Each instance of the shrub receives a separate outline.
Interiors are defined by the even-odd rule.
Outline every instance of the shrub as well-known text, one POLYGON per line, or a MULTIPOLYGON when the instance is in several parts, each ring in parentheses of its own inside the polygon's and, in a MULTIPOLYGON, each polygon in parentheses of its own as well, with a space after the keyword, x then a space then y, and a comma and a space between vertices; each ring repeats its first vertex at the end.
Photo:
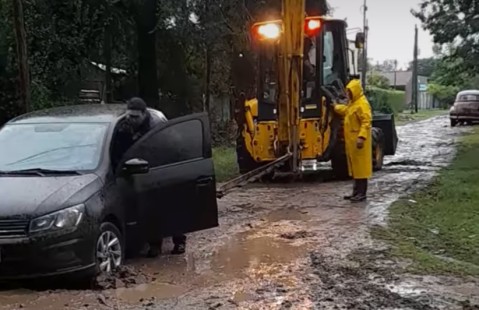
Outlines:
POLYGON ((396 114, 402 112, 405 107, 405 92, 401 91, 391 90, 382 89, 374 87, 368 87, 366 91, 366 95, 371 105, 373 110, 384 113, 392 113, 396 114))

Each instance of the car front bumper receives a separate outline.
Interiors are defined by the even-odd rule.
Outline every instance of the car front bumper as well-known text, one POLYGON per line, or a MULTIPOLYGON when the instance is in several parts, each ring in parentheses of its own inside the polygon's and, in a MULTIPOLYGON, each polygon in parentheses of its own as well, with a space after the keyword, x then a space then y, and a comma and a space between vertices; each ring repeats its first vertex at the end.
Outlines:
POLYGON ((45 234, 41 236, 33 237, 9 239, 0 239, 0 280, 37 278, 74 273, 84 273, 94 272, 96 267, 95 260, 95 235, 92 230, 86 230, 91 232, 86 234, 84 229, 78 227, 74 232, 61 234, 45 234))

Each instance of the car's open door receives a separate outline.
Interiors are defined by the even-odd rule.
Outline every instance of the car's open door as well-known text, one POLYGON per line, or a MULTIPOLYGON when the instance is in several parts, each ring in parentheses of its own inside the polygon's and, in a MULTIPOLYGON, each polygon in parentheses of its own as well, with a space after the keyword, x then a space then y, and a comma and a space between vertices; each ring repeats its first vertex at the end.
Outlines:
POLYGON ((133 146, 124 156, 121 167, 125 170, 130 170, 125 177, 129 179, 137 195, 137 207, 142 215, 139 222, 148 238, 160 234, 164 237, 211 228, 218 226, 218 214, 216 196, 216 185, 212 155, 210 128, 207 114, 201 113, 171 120, 154 128, 133 146), (145 170, 145 161, 149 167, 145 170))

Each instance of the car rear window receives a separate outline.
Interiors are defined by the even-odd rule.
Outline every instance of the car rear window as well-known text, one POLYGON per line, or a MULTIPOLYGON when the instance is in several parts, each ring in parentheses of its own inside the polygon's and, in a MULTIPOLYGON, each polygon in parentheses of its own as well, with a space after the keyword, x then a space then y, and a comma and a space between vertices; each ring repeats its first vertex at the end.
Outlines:
POLYGON ((475 95, 477 94, 466 94, 468 95, 463 95, 459 96, 459 100, 457 101, 463 101, 461 102, 468 101, 479 101, 479 94, 475 95))

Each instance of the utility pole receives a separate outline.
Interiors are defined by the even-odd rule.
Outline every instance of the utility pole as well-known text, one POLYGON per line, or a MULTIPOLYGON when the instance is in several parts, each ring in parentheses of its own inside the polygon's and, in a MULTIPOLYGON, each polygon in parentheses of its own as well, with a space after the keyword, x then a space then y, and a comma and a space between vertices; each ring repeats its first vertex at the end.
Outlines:
POLYGON ((397 83, 397 70, 398 62, 396 59, 394 62, 394 88, 396 91, 397 83))
POLYGON ((20 86, 20 95, 23 107, 26 113, 31 111, 30 77, 28 61, 27 44, 24 17, 22 0, 13 0, 13 21, 15 32, 17 62, 19 74, 20 86))
POLYGON ((367 61, 368 38, 368 32, 369 28, 367 23, 367 11, 368 9, 367 4, 367 0, 364 0, 363 9, 363 19, 364 39, 363 58, 362 79, 362 83, 363 89, 366 89, 367 79, 368 61, 367 61))
POLYGON ((413 77, 412 86, 413 90, 412 95, 412 101, 414 105, 415 114, 416 113, 418 113, 418 29, 416 24, 415 27, 415 33, 414 50, 413 71, 413 77))

